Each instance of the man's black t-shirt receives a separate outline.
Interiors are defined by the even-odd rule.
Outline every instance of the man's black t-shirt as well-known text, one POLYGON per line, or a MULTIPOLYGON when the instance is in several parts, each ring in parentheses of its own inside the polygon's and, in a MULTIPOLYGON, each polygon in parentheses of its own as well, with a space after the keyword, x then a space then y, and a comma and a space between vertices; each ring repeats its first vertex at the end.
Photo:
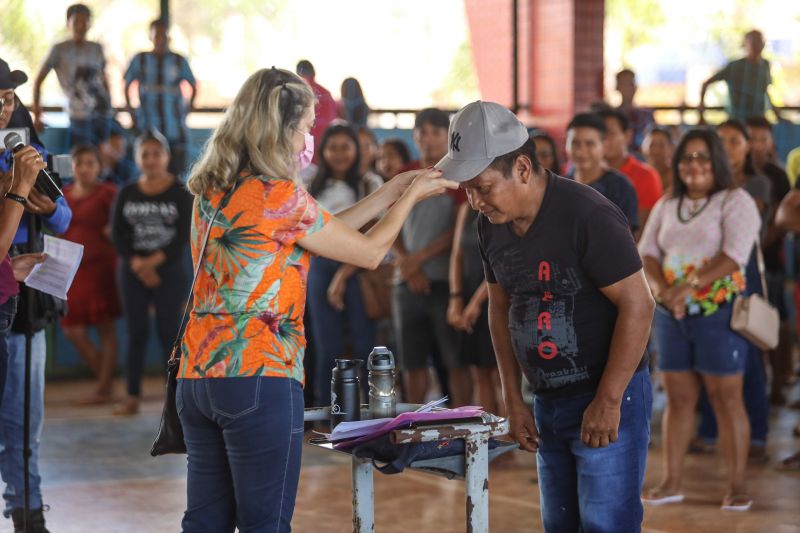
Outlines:
MULTIPOLYGON (((487 282, 499 284, 510 295, 509 328, 515 355, 536 394, 551 397, 571 396, 595 390, 605 368, 618 310, 598 289, 620 281, 641 269, 642 263, 625 217, 619 208, 594 189, 571 180, 549 173, 547 187, 538 215, 524 236, 517 236, 509 224, 493 225, 483 216, 479 217, 478 234, 487 282)), ((647 364, 644 356, 639 368, 647 364)))

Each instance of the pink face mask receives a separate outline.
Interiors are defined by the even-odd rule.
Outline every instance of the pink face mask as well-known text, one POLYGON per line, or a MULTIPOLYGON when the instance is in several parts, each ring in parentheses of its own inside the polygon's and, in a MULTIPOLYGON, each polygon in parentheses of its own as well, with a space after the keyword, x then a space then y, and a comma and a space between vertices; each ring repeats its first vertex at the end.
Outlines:
POLYGON ((296 156, 299 170, 303 170, 307 168, 311 163, 313 158, 314 152, 314 137, 309 133, 304 133, 305 147, 303 151, 299 152, 296 156))

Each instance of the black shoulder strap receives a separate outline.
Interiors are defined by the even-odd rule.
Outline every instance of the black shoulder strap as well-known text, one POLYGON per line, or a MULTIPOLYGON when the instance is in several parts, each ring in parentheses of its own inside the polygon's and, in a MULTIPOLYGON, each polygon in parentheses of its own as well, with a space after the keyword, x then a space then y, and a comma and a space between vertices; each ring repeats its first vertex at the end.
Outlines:
POLYGON ((193 278, 187 301, 184 308, 183 314, 175 340, 170 355, 170 361, 179 357, 181 340, 188 316, 190 308, 193 303, 193 292, 203 260, 204 254, 214 222, 227 197, 233 193, 240 183, 238 179, 232 187, 221 199, 208 224, 200 250, 197 257, 197 264, 195 265, 193 278))

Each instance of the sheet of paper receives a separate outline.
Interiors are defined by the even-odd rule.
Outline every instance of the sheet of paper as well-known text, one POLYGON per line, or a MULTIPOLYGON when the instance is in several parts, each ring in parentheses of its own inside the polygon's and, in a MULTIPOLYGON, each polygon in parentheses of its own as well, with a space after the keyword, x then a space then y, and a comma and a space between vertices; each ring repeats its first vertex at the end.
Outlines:
POLYGON ((67 299, 67 293, 73 281, 81 261, 84 247, 79 244, 47 235, 44 235, 44 252, 47 256, 43 262, 34 266, 31 272, 25 280, 25 284, 30 287, 65 300, 67 299))

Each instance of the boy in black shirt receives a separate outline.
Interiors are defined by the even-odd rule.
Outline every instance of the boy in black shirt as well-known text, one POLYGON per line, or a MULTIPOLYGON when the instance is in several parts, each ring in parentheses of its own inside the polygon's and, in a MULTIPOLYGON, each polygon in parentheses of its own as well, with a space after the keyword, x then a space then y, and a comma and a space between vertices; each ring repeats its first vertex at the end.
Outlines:
POLYGON ((478 234, 490 296, 489 319, 512 436, 527 451, 537 451, 542 514, 545 531, 639 531, 643 515, 640 494, 645 469, 651 406, 651 392, 645 350, 655 305, 642 272, 642 265, 625 216, 617 207, 591 188, 548 172, 540 167, 525 128, 508 109, 494 103, 475 102, 462 109, 451 122, 449 154, 437 164, 447 178, 462 182, 472 207, 480 211, 478 234), (523 402, 520 389, 520 368, 535 389, 534 415, 523 402))

